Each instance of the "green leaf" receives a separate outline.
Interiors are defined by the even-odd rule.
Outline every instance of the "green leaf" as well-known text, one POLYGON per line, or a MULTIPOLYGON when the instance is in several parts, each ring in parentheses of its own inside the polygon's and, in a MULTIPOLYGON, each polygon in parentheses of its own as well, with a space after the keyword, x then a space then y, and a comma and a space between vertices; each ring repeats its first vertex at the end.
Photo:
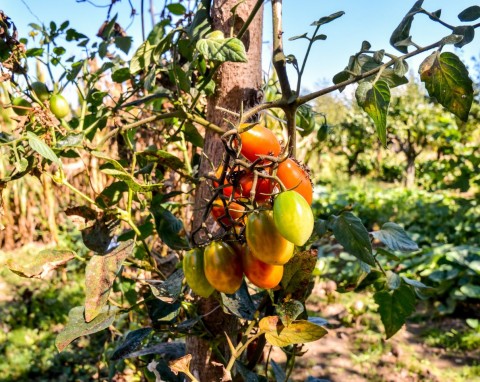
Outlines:
POLYGON ((92 334, 108 328, 114 322, 116 313, 118 312, 118 308, 109 306, 105 306, 97 317, 89 323, 85 322, 84 315, 84 307, 75 307, 70 310, 67 324, 61 332, 57 335, 55 342, 58 351, 62 351, 74 340, 82 336, 92 334))
POLYGON ((163 184, 141 184, 136 181, 137 180, 124 170, 120 170, 107 168, 101 170, 104 174, 112 176, 117 179, 124 181, 132 191, 141 193, 150 191, 155 188, 159 187, 163 184))
POLYGON ((248 292, 248 288, 244 280, 241 286, 234 294, 227 294, 221 293, 221 298, 223 307, 225 312, 233 314, 238 317, 244 319, 249 320, 253 320, 256 308, 250 295, 248 292))
POLYGON ((401 59, 396 59, 394 63, 394 67, 393 68, 394 74, 395 74, 400 77, 404 76, 407 72, 408 74, 408 64, 405 60, 401 59))
POLYGON ((421 63, 419 70, 421 79, 425 84, 427 90, 430 96, 436 98, 439 103, 462 120, 466 122, 473 100, 473 84, 468 75, 468 71, 465 66, 455 54, 448 52, 440 53, 435 51, 421 63))
POLYGON ((118 203, 126 192, 128 192, 128 185, 122 181, 117 181, 119 182, 114 182, 108 186, 96 197, 95 201, 103 207, 108 207, 118 203))
POLYGON ((350 212, 345 212, 338 216, 332 216, 329 220, 329 227, 333 232, 336 239, 345 249, 349 253, 358 259, 372 266, 376 266, 372 252, 372 248, 368 232, 360 219, 350 212))
POLYGON ((118 36, 120 37, 115 37, 114 42, 115 46, 125 53, 126 54, 128 54, 132 44, 132 37, 128 36, 118 36))
POLYGON ((152 212, 154 216, 155 220, 156 228, 161 240, 169 247, 175 250, 182 249, 186 249, 190 248, 187 240, 184 234, 184 229, 182 221, 178 219, 168 210, 162 207, 157 207, 159 208, 154 208, 152 212))
POLYGON ((203 137, 192 123, 188 122, 187 121, 184 125, 183 130, 182 130, 185 136, 185 139, 196 147, 203 148, 204 144, 204 140, 203 137))
POLYGON ((116 249, 106 255, 93 255, 86 266, 85 275, 86 296, 85 305, 85 321, 89 322, 96 318, 101 313, 103 308, 107 304, 111 289, 116 278, 121 269, 124 260, 133 252, 134 240, 121 243, 116 249))
POLYGON ((308 39, 308 33, 305 33, 301 35, 294 36, 288 39, 289 41, 293 41, 299 39, 308 39))
POLYGON ((178 299, 182 291, 183 281, 185 277, 184 273, 182 269, 178 269, 169 276, 166 280, 159 283, 153 281, 149 283, 155 287, 151 288, 153 293, 156 298, 163 300, 168 300, 168 302, 179 300, 178 299))
POLYGON ((387 143, 386 116, 387 118, 388 109, 390 101, 390 90, 388 85, 385 81, 381 80, 373 84, 366 82, 361 83, 357 88, 356 93, 357 102, 369 116, 373 119, 379 139, 384 147, 386 147, 387 143))
POLYGON ((148 40, 145 40, 140 46, 135 53, 130 62, 129 68, 131 74, 135 74, 143 70, 149 66, 152 60, 152 53, 156 46, 150 44, 148 40))
POLYGON ((329 16, 322 17, 318 20, 312 23, 311 25, 314 26, 320 26, 329 23, 334 20, 344 15, 345 13, 344 11, 340 11, 335 13, 329 15, 329 16))
POLYGON ((298 253, 293 256, 288 263, 285 264, 283 276, 281 282, 282 287, 284 288, 286 293, 291 293, 295 299, 303 300, 308 291, 312 276, 312 273, 315 267, 317 260, 317 250, 310 250, 298 253))
POLYGON ((152 332, 152 328, 143 328, 135 330, 128 333, 120 346, 116 348, 112 355, 109 360, 116 361, 123 359, 128 358, 130 354, 134 352, 144 339, 152 332))
POLYGON ((182 4, 178 3, 172 3, 167 5, 167 9, 173 14, 179 16, 180 16, 186 13, 186 9, 182 4))
POLYGON ((31 278, 44 278, 53 270, 65 264, 75 257, 75 252, 68 250, 48 249, 40 252, 34 255, 18 256, 14 256, 6 261, 7 267, 13 272, 22 277, 31 278))
POLYGON ((259 329, 265 333, 266 340, 273 346, 283 347, 294 344, 301 344, 318 340, 327 334, 327 330, 321 326, 315 324, 315 323, 305 320, 300 320, 294 321, 287 326, 284 326, 280 321, 278 316, 268 316, 259 321, 259 329))
POLYGON ((400 262, 401 260, 399 257, 385 249, 380 247, 378 247, 377 249, 376 247, 376 252, 381 255, 385 256, 388 260, 397 261, 395 262, 400 262))
POLYGON ((35 151, 43 157, 47 159, 61 167, 62 164, 60 160, 50 147, 44 142, 36 135, 28 130, 27 134, 29 146, 35 151))
POLYGON ((276 310, 281 320, 288 326, 301 314, 305 311, 304 305, 298 300, 291 299, 278 306, 277 304, 276 310))
POLYGON ((454 46, 460 48, 474 40, 475 34, 475 28, 472 26, 458 26, 453 29, 452 34, 453 35, 458 35, 463 37, 461 40, 454 44, 454 46))
POLYGON ((395 273, 391 271, 387 271, 386 281, 387 285, 390 290, 395 290, 399 288, 401 284, 401 278, 395 273))
POLYGON ((238 372, 241 376, 243 378, 244 382, 267 382, 267 379, 263 376, 259 375, 252 371, 248 369, 245 365, 238 361, 235 361, 235 366, 238 372))
POLYGON ((410 37, 410 31, 411 27, 415 14, 419 12, 422 8, 423 0, 418 0, 413 6, 399 24, 392 34, 390 38, 390 44, 399 51, 403 53, 408 53, 408 50, 406 46, 402 46, 398 45, 398 43, 410 37))
POLYGON ((401 277, 405 283, 415 288, 420 289, 434 289, 430 287, 419 281, 407 278, 403 276, 401 277))
POLYGON ((458 16, 459 20, 463 22, 468 22, 477 20, 480 16, 480 6, 476 5, 467 8, 462 11, 458 16))
POLYGON ((280 365, 273 360, 271 360, 270 363, 272 367, 273 375, 274 373, 275 382, 286 382, 287 378, 285 371, 285 370, 282 369, 280 365))
POLYGON ((224 38, 223 33, 219 31, 213 31, 204 38, 199 40, 196 45, 197 49, 206 59, 221 62, 247 62, 247 58, 245 48, 241 40, 234 38, 224 38))
POLYGON ((130 69, 128 68, 122 68, 115 70, 112 74, 112 80, 117 83, 122 83, 130 79, 131 74, 130 73, 130 69))
POLYGON ((382 226, 381 230, 371 232, 371 235, 376 239, 380 241, 384 244, 390 249, 394 251, 402 251, 404 252, 415 251, 419 249, 417 244, 410 238, 402 227, 395 223, 391 222, 387 222, 382 226))
POLYGON ((178 156, 171 154, 166 151, 162 150, 146 150, 142 152, 140 152, 136 155, 139 155, 154 158, 158 164, 175 170, 184 169, 184 163, 178 156))
POLYGON ((57 141, 56 146, 58 148, 76 147, 80 146, 83 141, 84 135, 83 133, 69 133, 64 137, 57 141))
POLYGON ((409 286, 405 285, 401 285, 399 288, 393 291, 381 291, 374 294, 374 300, 379 306, 379 311, 382 322, 384 325, 387 339, 391 337, 404 325, 406 320, 415 310, 415 295, 409 286))
POLYGON ((468 284, 467 284, 460 287, 460 292, 462 293, 469 298, 480 299, 480 285, 468 284))

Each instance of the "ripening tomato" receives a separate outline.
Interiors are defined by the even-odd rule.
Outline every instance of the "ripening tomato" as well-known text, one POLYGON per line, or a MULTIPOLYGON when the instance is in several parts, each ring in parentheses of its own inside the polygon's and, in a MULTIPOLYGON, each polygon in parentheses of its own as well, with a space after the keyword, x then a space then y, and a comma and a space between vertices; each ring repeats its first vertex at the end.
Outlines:
POLYGON ((277 175, 287 189, 291 189, 296 192, 303 196, 310 206, 312 204, 313 194, 313 188, 308 173, 298 164, 291 158, 287 158, 287 159, 279 164, 277 171, 277 175))
POLYGON ((224 201, 227 207, 226 211, 225 206, 221 199, 216 199, 212 205, 211 213, 215 220, 221 222, 226 226, 231 226, 233 221, 239 221, 243 216, 245 211, 245 207, 235 202, 224 201))
MULTIPOLYGON (((258 159, 258 155, 266 155, 277 156, 280 154, 281 148, 280 143, 272 131, 258 124, 245 132, 240 134, 242 145, 241 150, 241 154, 246 157, 249 161, 253 162, 258 159)), ((247 124, 244 124, 239 127, 241 128, 247 124)))
POLYGON ((58 94, 54 94, 50 99, 50 109, 53 114, 58 118, 60 119, 65 117, 70 113, 70 109, 69 105, 67 101, 62 95, 58 94))
POLYGON ((193 292, 202 297, 207 298, 213 293, 214 289, 210 284, 206 278, 204 271, 204 255, 203 250, 199 248, 195 248, 184 255, 183 262, 183 269, 185 276, 187 282, 193 292))
POLYGON ((275 199, 273 206, 273 217, 276 228, 284 238, 298 246, 303 246, 313 233, 314 221, 312 210, 306 200, 299 194, 293 191, 287 191, 279 194, 275 199))
MULTIPOLYGON (((264 202, 270 199, 272 193, 274 189, 274 183, 272 180, 258 176, 257 181, 255 192, 255 200, 258 202, 264 202)), ((238 187, 242 196, 248 198, 249 198, 252 190, 254 178, 254 173, 248 172, 240 177, 238 181, 238 187)))
POLYGON ((50 96, 50 94, 47 87, 44 82, 37 81, 32 83, 31 84, 31 89, 35 94, 39 100, 43 102, 44 101, 48 100, 50 96))
POLYGON ((25 99, 21 97, 14 97, 12 101, 12 108, 15 113, 20 116, 23 116, 27 114, 29 110, 32 106, 30 102, 25 99))
POLYGON ((243 271, 250 282, 260 288, 269 289, 276 287, 282 279, 284 267, 283 265, 272 265, 261 261, 251 254, 251 252, 246 246, 242 255, 243 271))
MULTIPOLYGON (((230 197, 233 191, 233 185, 229 185, 230 183, 228 179, 227 180, 228 174, 227 172, 227 175, 224 180, 224 186, 225 186, 222 190, 223 194, 228 197, 230 197)), ((223 171, 223 167, 221 164, 216 171, 215 173, 215 177, 219 179, 220 179, 221 176, 223 171)), ((241 194, 235 190, 235 192, 234 197, 237 198, 241 197, 241 194)), ((219 183, 215 181, 213 183, 214 188, 215 187, 219 187, 219 183)))
POLYGON ((247 220, 246 227, 246 238, 247 244, 253 255, 258 259, 268 264, 277 265, 282 265, 289 261, 293 254, 294 250, 294 244, 285 239, 278 231, 275 226, 273 218, 273 214, 271 210, 263 210, 258 212, 250 214, 247 220))
POLYGON ((241 286, 243 279, 242 259, 227 243, 216 241, 209 244, 204 251, 204 267, 205 275, 209 283, 217 290, 223 293, 231 294, 236 292, 241 286))

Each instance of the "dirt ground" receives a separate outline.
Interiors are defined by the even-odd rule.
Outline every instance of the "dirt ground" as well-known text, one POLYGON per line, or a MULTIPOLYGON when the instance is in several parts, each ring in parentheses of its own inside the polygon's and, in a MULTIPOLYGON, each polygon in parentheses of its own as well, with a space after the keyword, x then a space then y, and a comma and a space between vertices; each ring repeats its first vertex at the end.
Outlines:
MULTIPOLYGON (((290 378, 294 381, 306 381, 309 376, 333 382, 471 382, 480 381, 480 350, 464 352, 447 350, 426 345, 421 333, 431 327, 431 322, 407 323, 392 339, 384 340, 383 330, 376 314, 369 313, 364 301, 349 304, 327 301, 321 299, 316 301, 314 289, 313 301, 307 301, 307 308, 311 314, 317 314, 329 321, 329 333, 317 342, 305 344, 302 350, 307 352, 298 359, 290 378), (345 325, 344 321, 352 313, 352 307, 357 309, 357 315, 353 315, 351 325, 345 325)), ((271 358, 284 365, 286 358, 282 350, 273 348, 271 358)), ((464 325, 464 320, 450 319, 449 322, 442 321, 435 325, 451 328, 457 325, 464 325)))

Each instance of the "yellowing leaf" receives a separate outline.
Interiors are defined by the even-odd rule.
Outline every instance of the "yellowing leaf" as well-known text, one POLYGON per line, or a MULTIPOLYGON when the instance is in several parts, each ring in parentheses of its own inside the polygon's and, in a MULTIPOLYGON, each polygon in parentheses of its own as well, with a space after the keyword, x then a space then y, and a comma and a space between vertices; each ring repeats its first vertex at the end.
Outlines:
POLYGON ((287 326, 279 325, 275 328, 272 327, 273 322, 270 318, 268 322, 264 322, 263 327, 273 329, 273 330, 266 331, 265 336, 266 340, 273 346, 283 347, 294 344, 299 344, 316 341, 327 334, 327 330, 321 326, 306 320, 300 320, 294 321, 287 326))

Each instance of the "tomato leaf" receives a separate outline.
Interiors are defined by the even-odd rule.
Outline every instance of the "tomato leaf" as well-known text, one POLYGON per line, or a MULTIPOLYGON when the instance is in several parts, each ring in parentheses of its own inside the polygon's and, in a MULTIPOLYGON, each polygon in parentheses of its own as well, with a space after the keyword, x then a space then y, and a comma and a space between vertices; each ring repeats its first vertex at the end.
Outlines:
POLYGON ((219 62, 247 62, 247 58, 245 48, 241 40, 234 38, 224 38, 222 31, 214 31, 198 41, 196 45, 197 49, 206 59, 219 62))
POLYGON ((152 60, 152 53, 156 46, 157 45, 151 45, 149 41, 145 40, 140 46, 135 53, 130 62, 129 68, 131 74, 135 74, 149 67, 152 60))
POLYGON ((146 150, 137 154, 137 155, 151 157, 150 160, 156 160, 157 163, 163 166, 176 170, 184 168, 184 162, 177 156, 167 152, 163 150, 146 150))
POLYGON ((474 21, 480 18, 480 6, 476 5, 467 8, 462 11, 458 16, 459 20, 463 22, 467 22, 474 21))
POLYGON ((358 85, 355 95, 358 103, 369 116, 373 119, 379 138, 385 148, 387 144, 386 118, 390 101, 390 91, 389 86, 386 81, 380 80, 373 84, 369 82, 364 82, 358 85))
POLYGON ((334 20, 344 15, 345 13, 344 11, 340 11, 329 15, 329 16, 322 17, 318 20, 312 23, 311 25, 314 26, 320 26, 329 23, 334 20))
POLYGON ((455 47, 462 47, 467 44, 474 40, 475 34, 475 28, 472 26, 458 26, 453 29, 452 34, 452 35, 457 36, 462 36, 462 39, 454 44, 455 47))
POLYGON ((66 263, 75 257, 75 252, 68 250, 64 250, 46 249, 34 255, 27 255, 26 257, 20 256, 16 256, 7 260, 6 264, 11 271, 22 277, 31 278, 44 278, 53 270, 66 263))
POLYGON ((283 347, 294 344, 299 344, 316 341, 327 334, 327 330, 321 326, 309 321, 303 320, 292 321, 289 326, 284 326, 276 316, 266 316, 259 323, 259 329, 265 332, 266 340, 273 346, 283 347))
POLYGON ((47 159, 61 167, 62 163, 60 160, 50 147, 44 142, 36 135, 28 130, 27 134, 29 146, 35 151, 43 157, 47 159))
POLYGON ((89 322, 96 318, 101 312, 103 308, 107 303, 113 283, 121 269, 122 263, 131 253, 133 249, 134 241, 130 240, 122 243, 115 249, 107 255, 93 255, 86 266, 85 275, 86 296, 85 307, 85 321, 89 322))
POLYGON ((276 310, 279 315, 280 319, 288 326, 293 321, 298 318, 298 316, 302 314, 305 310, 304 306, 301 302, 297 300, 292 299, 287 301, 280 305, 277 305, 276 310))
POLYGON ((93 320, 87 323, 84 318, 84 307, 75 307, 70 310, 67 324, 61 332, 57 335, 55 342, 58 351, 62 351, 74 340, 82 336, 92 334, 108 328, 114 322, 115 316, 118 311, 118 308, 105 305, 98 316, 93 320))
POLYGON ((368 232, 360 219, 350 212, 344 212, 339 216, 332 216, 329 220, 329 227, 333 232, 336 239, 345 249, 349 253, 369 265, 376 266, 372 252, 372 248, 368 232))
POLYGON ((236 360, 235 365, 237 370, 239 374, 240 374, 244 381, 249 382, 267 382, 267 379, 263 376, 259 375, 254 372, 250 370, 242 363, 236 360))
POLYGON ((313 270, 314 270, 317 260, 317 250, 310 250, 295 254, 284 267, 284 271, 281 283, 282 287, 284 288, 286 293, 291 293, 292 297, 301 301, 305 299, 307 292, 308 292, 313 270))
POLYGON ((244 280, 241 286, 235 293, 230 295, 228 294, 221 293, 221 297, 224 310, 229 312, 240 318, 250 320, 254 319, 254 315, 256 308, 250 295, 248 292, 248 288, 244 280))
POLYGON ((371 235, 376 239, 380 241, 387 246, 390 250, 397 251, 401 251, 406 252, 415 251, 419 249, 417 244, 411 239, 402 227, 395 223, 391 222, 387 222, 382 226, 381 230, 371 232, 371 235))
POLYGON ((154 216, 156 228, 161 240, 169 247, 176 250, 181 249, 188 249, 190 246, 184 234, 184 229, 182 221, 178 219, 168 210, 160 206, 157 208, 152 208, 152 212, 154 216))
POLYGON ((117 347, 111 356, 109 360, 116 361, 123 359, 128 358, 130 354, 134 352, 144 339, 152 332, 152 328, 142 328, 140 329, 134 330, 130 332, 125 336, 124 340, 119 347, 117 347))
POLYGON ((390 38, 390 44, 399 51, 403 53, 408 53, 407 46, 403 46, 398 45, 398 43, 410 37, 410 31, 411 27, 414 17, 422 8, 423 0, 418 0, 413 6, 399 24, 392 34, 390 38))
POLYGON ((178 270, 171 274, 166 280, 159 283, 153 281, 149 283, 156 288, 152 288, 152 292, 157 298, 162 299, 177 300, 181 293, 183 280, 185 276, 182 269, 178 269, 178 270))
POLYGON ((462 120, 466 122, 473 100, 473 84, 468 75, 468 71, 465 66, 455 54, 448 52, 440 53, 435 51, 421 63, 419 70, 421 81, 425 83, 426 88, 430 96, 436 98, 439 103, 462 120))
POLYGON ((415 295, 410 287, 404 284, 392 291, 381 291, 374 294, 374 300, 379 306, 379 312, 386 331, 386 337, 387 339, 391 337, 405 324, 406 318, 410 316, 415 310, 415 295))

